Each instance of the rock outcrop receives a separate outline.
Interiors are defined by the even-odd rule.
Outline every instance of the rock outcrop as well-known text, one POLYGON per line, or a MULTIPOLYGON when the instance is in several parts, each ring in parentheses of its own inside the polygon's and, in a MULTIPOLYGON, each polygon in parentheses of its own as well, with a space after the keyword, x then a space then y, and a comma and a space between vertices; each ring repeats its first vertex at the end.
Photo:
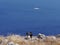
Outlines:
POLYGON ((46 36, 45 39, 40 39, 39 37, 39 39, 35 36, 34 35, 31 41, 31 39, 27 39, 26 41, 25 36, 15 35, 11 35, 9 36, 0 36, 0 45, 60 45, 60 38, 56 38, 55 36, 46 36))

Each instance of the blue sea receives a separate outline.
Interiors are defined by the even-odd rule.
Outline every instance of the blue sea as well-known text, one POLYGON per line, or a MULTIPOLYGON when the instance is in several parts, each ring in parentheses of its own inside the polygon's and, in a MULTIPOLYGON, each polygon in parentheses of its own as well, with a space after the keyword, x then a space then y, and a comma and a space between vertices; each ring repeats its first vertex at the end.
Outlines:
POLYGON ((33 32, 33 35, 37 35, 38 33, 42 33, 46 35, 55 35, 60 33, 60 0, 0 0, 0 36, 2 34, 7 35, 5 34, 11 33, 23 35, 25 35, 26 32, 33 32), (40 8, 38 9, 33 9, 35 8, 40 8))

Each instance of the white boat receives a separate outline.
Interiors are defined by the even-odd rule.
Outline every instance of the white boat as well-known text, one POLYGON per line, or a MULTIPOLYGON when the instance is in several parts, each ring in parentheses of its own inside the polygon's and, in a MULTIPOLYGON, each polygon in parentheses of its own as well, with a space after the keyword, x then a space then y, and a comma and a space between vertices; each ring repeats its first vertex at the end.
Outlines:
POLYGON ((33 8, 36 10, 41 9, 39 8, 33 8))

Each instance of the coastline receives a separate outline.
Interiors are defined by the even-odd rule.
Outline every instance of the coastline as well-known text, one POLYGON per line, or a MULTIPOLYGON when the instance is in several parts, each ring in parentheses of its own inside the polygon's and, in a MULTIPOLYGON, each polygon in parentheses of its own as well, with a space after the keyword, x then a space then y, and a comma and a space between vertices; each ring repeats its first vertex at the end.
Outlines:
POLYGON ((14 35, 4 36, 0 36, 0 45, 10 45, 11 42, 13 45, 60 45, 60 37, 56 37, 56 40, 54 37, 56 36, 46 36, 46 38, 44 39, 38 39, 37 36, 33 36, 31 41, 30 37, 29 39, 24 39, 27 37, 25 36, 16 35, 12 34, 14 35))

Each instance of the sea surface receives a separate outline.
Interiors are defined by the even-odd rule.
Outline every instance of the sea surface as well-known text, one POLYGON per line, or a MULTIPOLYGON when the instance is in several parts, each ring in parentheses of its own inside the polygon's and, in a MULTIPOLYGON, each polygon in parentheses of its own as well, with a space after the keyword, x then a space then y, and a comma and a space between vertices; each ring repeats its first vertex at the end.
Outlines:
POLYGON ((46 35, 55 35, 60 33, 60 0, 0 0, 0 34, 4 34, 5 35, 11 33, 23 35, 25 35, 26 32, 31 32, 29 31, 33 32, 33 35, 37 35, 38 33, 42 33, 46 35), (39 8, 40 9, 35 9, 35 8, 39 8))

